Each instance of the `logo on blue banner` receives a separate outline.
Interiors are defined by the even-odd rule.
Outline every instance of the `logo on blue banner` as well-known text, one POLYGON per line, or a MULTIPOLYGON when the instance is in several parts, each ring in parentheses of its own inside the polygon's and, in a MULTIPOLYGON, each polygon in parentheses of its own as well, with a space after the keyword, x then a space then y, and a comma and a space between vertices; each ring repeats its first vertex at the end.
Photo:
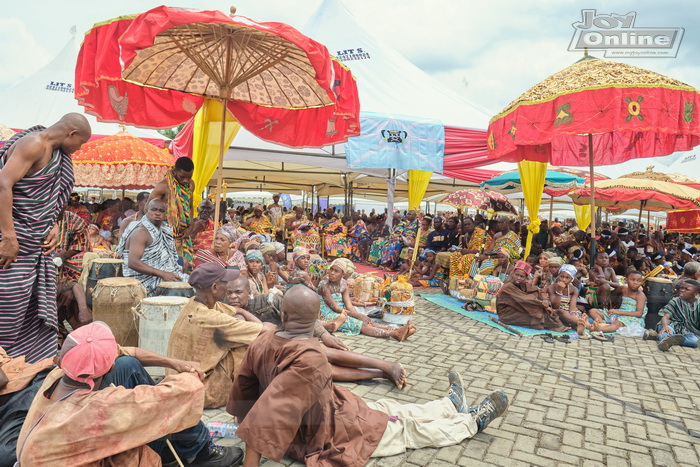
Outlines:
POLYGON ((345 145, 347 165, 351 168, 392 168, 408 170, 422 170, 441 173, 443 169, 444 147, 444 126, 440 121, 406 116, 398 116, 368 113, 362 113, 360 117, 361 136, 351 137, 345 145))

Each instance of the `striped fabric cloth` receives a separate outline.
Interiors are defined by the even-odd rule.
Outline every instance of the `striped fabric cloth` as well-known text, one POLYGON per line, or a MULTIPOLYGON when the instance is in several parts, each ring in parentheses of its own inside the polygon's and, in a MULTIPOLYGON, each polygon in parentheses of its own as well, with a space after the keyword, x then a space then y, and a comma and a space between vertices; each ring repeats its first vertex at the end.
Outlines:
MULTIPOLYGON (((56 149, 48 164, 36 173, 28 174, 14 185, 12 211, 14 226, 20 247, 18 258, 8 269, 0 269, 0 345, 13 357, 25 355, 26 361, 32 363, 55 356, 57 349, 56 268, 49 256, 43 255, 41 246, 44 238, 56 222, 61 208, 65 205, 72 190, 74 182, 73 167, 70 155, 56 149)), ((7 163, 7 150, 21 137, 31 132, 42 131, 44 127, 37 126, 15 135, 0 149, 0 171, 7 163)))
POLYGON ((175 247, 172 227, 163 221, 159 228, 153 225, 145 215, 138 221, 131 222, 125 230, 116 251, 124 259, 123 273, 124 277, 131 277, 139 280, 145 288, 149 296, 154 295, 156 289, 162 280, 160 277, 140 272, 129 268, 129 251, 126 247, 129 238, 138 227, 143 226, 149 233, 152 239, 151 243, 146 246, 140 260, 147 265, 159 270, 178 274, 184 282, 188 277, 182 273, 182 269, 178 264, 178 257, 175 247))

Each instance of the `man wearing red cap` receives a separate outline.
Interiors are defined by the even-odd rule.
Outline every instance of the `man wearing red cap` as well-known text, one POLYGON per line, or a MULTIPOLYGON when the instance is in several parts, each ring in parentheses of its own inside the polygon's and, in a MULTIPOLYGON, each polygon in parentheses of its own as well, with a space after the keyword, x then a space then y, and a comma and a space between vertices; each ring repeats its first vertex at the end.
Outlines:
POLYGON ((224 304, 228 282, 236 279, 241 272, 234 269, 226 269, 218 263, 206 263, 197 267, 189 277, 189 282, 195 290, 196 295, 183 307, 171 333, 168 349, 168 356, 177 359, 197 361, 206 376, 204 380, 205 391, 204 408, 215 408, 225 405, 235 373, 250 343, 264 330, 276 330, 275 326, 269 323, 263 323, 250 312, 224 304))
POLYGON ((223 448, 213 445, 207 429, 201 422, 204 389, 200 379, 202 375, 196 363, 170 359, 139 348, 120 348, 109 327, 102 322, 94 322, 76 330, 67 337, 58 358, 58 366, 46 378, 28 413, 17 443, 17 455, 20 465, 31 466, 104 465, 125 465, 156 466, 176 460, 165 446, 167 437, 183 463, 202 466, 229 466, 240 460, 243 452, 236 448, 223 448), (142 363, 174 369, 180 374, 167 377, 157 386, 144 369, 142 363))

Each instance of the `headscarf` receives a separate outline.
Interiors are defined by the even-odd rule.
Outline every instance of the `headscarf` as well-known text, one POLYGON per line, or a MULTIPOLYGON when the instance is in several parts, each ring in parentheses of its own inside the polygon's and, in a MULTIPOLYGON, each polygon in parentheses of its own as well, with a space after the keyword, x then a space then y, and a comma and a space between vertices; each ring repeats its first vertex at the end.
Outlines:
POLYGON ((555 264, 561 267, 562 266, 564 265, 564 261, 561 257, 555 256, 551 258, 550 259, 548 264, 555 264))
POLYGON ((263 254, 260 250, 248 250, 245 257, 247 262, 250 261, 254 260, 258 260, 262 262, 264 265, 264 261, 263 254))
POLYGON ((351 261, 345 258, 337 258, 331 263, 330 267, 336 267, 340 269, 344 275, 354 271, 355 268, 351 261))
POLYGON ((310 256, 310 254, 309 250, 303 247, 298 246, 294 248, 293 253, 293 261, 296 262, 300 257, 305 256, 310 256))
POLYGON ((275 252, 276 254, 276 248, 274 244, 269 242, 267 242, 262 244, 260 250, 263 255, 264 255, 269 252, 275 252))
POLYGON ((331 267, 334 263, 339 265, 343 270, 343 274, 353 273, 356 269, 356 267, 352 261, 346 258, 338 258, 331 263, 331 267), (340 264, 341 263, 345 265, 344 270, 343 268, 340 264))
POLYGON ((219 234, 224 236, 228 239, 230 243, 235 244, 238 239, 240 232, 232 226, 226 224, 217 230, 216 234, 219 235, 219 234))
POLYGON ((577 270, 575 266, 568 264, 566 264, 561 266, 559 270, 559 274, 565 273, 569 275, 572 279, 572 280, 576 278, 577 272, 577 270))
POLYGON ((282 253, 285 251, 286 246, 282 243, 278 242, 274 242, 273 244, 275 248, 275 250, 277 254, 282 253))

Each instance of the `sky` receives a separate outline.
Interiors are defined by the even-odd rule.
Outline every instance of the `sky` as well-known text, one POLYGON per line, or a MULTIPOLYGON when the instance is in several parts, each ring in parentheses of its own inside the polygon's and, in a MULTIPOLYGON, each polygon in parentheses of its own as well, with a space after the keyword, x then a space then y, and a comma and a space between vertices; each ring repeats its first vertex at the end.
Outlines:
MULTIPOLYGON (((700 88, 700 6, 696 0, 639 1, 509 0, 432 0, 428 2, 412 0, 343 0, 361 26, 381 42, 393 48, 425 72, 471 101, 496 114, 515 98, 546 77, 566 67, 582 57, 581 51, 567 51, 575 30, 571 24, 582 21, 582 10, 596 10, 599 15, 625 15, 636 12, 634 27, 663 28, 685 28, 677 58, 624 58, 627 63, 667 75, 700 88)), ((115 2, 88 0, 24 0, 4 9, 0 24, 0 92, 16 84, 49 62, 67 43, 73 24, 81 35, 95 23, 121 15, 143 12, 162 3, 157 1, 120 0, 115 2)), ((180 0, 169 5, 205 9, 218 9, 227 13, 233 2, 240 14, 259 21, 280 21, 301 29, 323 0, 232 0, 225 2, 210 0, 180 0)))

